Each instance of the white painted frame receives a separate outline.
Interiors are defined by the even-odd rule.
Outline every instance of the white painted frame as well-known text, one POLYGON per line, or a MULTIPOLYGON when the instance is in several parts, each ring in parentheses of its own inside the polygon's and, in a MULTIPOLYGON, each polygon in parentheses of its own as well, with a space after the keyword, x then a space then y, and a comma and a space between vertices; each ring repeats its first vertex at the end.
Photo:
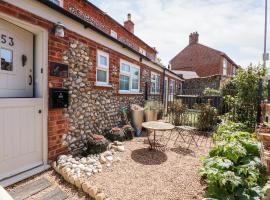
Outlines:
POLYGON ((161 78, 160 74, 153 72, 151 72, 151 78, 150 76, 151 81, 150 92, 150 94, 160 94, 161 90, 161 86, 160 88, 161 82, 161 78), (159 90, 157 93, 157 87, 158 83, 157 85, 157 79, 155 79, 155 92, 152 92, 152 83, 153 79, 152 81, 152 76, 156 76, 159 77, 159 90))
POLYGON ((169 82, 169 98, 168 96, 169 100, 167 101, 173 101, 175 91, 176 87, 176 83, 175 85, 176 81, 172 79, 170 79, 169 82))
MULTIPOLYGON (((41 98, 43 103, 42 107, 43 117, 42 133, 43 135, 42 139, 43 141, 43 145, 42 149, 43 153, 43 165, 21 174, 10 179, 5 181, 4 185, 9 185, 24 179, 42 171, 47 169, 49 167, 48 164, 48 123, 48 32, 46 29, 18 19, 5 14, 0 12, 0 18, 1 18, 9 22, 25 29, 31 32, 35 35, 35 45, 34 52, 35 58, 34 66, 35 76, 34 74, 35 80, 35 98, 41 98), (41 74, 41 70, 44 72, 41 74)), ((5 100, 9 100, 6 97, 5 100)), ((20 100, 18 97, 18 101, 20 100)))
POLYGON ((109 85, 109 65, 110 67, 109 53, 103 52, 105 51, 97 50, 96 65, 96 85, 102 85, 100 86, 104 85, 106 85, 104 86, 109 85), (104 71, 106 72, 106 82, 102 82, 97 80, 97 70, 104 71), (107 60, 107 64, 106 66, 101 64, 100 61, 99 57, 101 56, 104 56, 107 60))
MULTIPOLYGON (((59 6, 63 7, 63 0, 58 0, 60 5, 59 6)), ((48 0, 50 1, 54 3, 52 0, 48 0)), ((57 5, 57 4, 56 3, 56 5, 57 5)))
POLYGON ((228 76, 228 62, 226 58, 223 58, 222 67, 222 71, 223 69, 222 74, 226 76, 227 74, 228 76))
POLYGON ((138 93, 139 95, 140 87, 140 67, 136 65, 122 59, 120 59, 120 68, 119 85, 119 93, 136 94, 138 93), (128 76, 129 78, 129 90, 121 90, 120 87, 120 77, 121 75, 128 76), (132 72, 132 68, 133 68, 137 69, 139 74, 138 77, 138 89, 132 89, 132 80, 133 76, 132 72), (130 71, 128 72, 125 71, 121 71, 121 65, 124 64, 131 66, 130 67, 130 71))

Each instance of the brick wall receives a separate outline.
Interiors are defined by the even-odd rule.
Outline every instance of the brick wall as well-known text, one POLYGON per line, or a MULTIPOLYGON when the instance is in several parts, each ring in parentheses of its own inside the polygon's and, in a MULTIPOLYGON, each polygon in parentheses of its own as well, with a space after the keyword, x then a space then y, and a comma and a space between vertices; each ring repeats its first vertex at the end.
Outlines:
MULTIPOLYGON (((161 80, 160 86, 162 95, 163 73, 155 70, 139 62, 95 42, 79 35, 69 30, 65 30, 65 37, 63 38, 55 37, 52 31, 54 25, 50 22, 26 11, 9 4, 1 0, 0 1, 0 12, 4 13, 30 23, 44 28, 48 30, 49 35, 48 48, 48 66, 52 62, 56 62, 63 63, 63 52, 67 51, 69 47, 69 41, 74 40, 79 41, 85 44, 89 47, 89 54, 90 58, 93 63, 93 68, 89 72, 87 77, 90 82, 94 83, 96 78, 96 53, 98 49, 109 53, 110 59, 110 76, 109 82, 116 85, 117 89, 119 86, 119 66, 120 58, 140 66, 141 79, 140 80, 141 92, 145 91, 144 90, 145 81, 151 82, 151 73, 144 77, 144 71, 153 71, 161 75, 161 80), (117 75, 113 77, 112 72, 113 66, 117 66, 117 75)), ((48 113, 48 159, 53 160, 60 154, 67 152, 67 148, 62 146, 62 136, 67 133, 69 128, 68 119, 64 115, 64 109, 50 109, 48 113)), ((53 77, 48 74, 48 87, 63 87, 63 78, 53 77)), ((126 101, 129 101, 128 97, 143 96, 143 94, 131 95, 126 95, 117 93, 116 95, 125 97, 126 101)), ((108 91, 113 90, 110 88, 94 87, 94 91, 108 91)), ((73 3, 77 3, 77 1, 67 0, 65 2, 73 3)), ((80 6, 84 5, 83 1, 80 1, 80 6)), ((88 6, 89 13, 93 11, 88 6)), ((104 20, 107 19, 103 16, 104 20)), ((104 23, 108 23, 106 20, 104 23)), ((140 45, 144 45, 139 42, 140 45)))

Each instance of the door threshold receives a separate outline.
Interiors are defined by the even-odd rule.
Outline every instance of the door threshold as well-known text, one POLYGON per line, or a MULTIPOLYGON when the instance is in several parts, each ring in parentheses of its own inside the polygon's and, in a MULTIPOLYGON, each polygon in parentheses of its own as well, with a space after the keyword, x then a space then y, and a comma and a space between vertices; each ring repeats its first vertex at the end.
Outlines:
POLYGON ((2 187, 6 187, 23 180, 37 174, 42 172, 50 168, 50 165, 49 165, 45 164, 47 165, 42 165, 31 169, 26 171, 13 176, 2 180, 0 180, 0 184, 2 187))

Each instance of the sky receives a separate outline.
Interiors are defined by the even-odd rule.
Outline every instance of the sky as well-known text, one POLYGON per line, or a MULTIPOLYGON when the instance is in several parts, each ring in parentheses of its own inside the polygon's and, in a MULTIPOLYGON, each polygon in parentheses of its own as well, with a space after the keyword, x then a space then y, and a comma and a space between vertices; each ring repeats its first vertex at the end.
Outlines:
POLYGON ((133 22, 135 23, 135 34, 152 47, 156 47, 159 53, 157 57, 161 58, 163 64, 167 65, 172 58, 184 48, 188 45, 189 33, 197 31, 199 34, 199 42, 203 44, 224 52, 238 64, 245 68, 251 63, 255 64, 262 63, 264 28, 264 0, 89 0, 94 4, 122 24, 125 21, 127 13, 131 13, 133 22))

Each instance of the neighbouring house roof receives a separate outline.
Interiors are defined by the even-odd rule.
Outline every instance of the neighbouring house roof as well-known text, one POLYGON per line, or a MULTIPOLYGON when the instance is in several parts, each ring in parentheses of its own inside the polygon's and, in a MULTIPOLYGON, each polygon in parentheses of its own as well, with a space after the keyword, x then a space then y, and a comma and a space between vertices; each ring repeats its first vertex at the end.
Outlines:
POLYGON ((218 74, 217 69, 217 67, 221 66, 221 57, 227 58, 225 59, 234 66, 238 68, 239 66, 225 53, 202 44, 198 43, 198 38, 197 39, 193 41, 194 34, 197 34, 197 37, 199 37, 197 33, 193 33, 189 36, 191 37, 190 44, 187 46, 172 59, 171 59, 170 63, 172 68, 171 67, 172 70, 191 71, 198 72, 196 73, 200 76, 206 76, 211 75, 218 74))
POLYGON ((172 70, 173 72, 179 75, 183 75, 181 76, 185 79, 199 78, 198 74, 194 71, 188 71, 176 70, 172 70))

